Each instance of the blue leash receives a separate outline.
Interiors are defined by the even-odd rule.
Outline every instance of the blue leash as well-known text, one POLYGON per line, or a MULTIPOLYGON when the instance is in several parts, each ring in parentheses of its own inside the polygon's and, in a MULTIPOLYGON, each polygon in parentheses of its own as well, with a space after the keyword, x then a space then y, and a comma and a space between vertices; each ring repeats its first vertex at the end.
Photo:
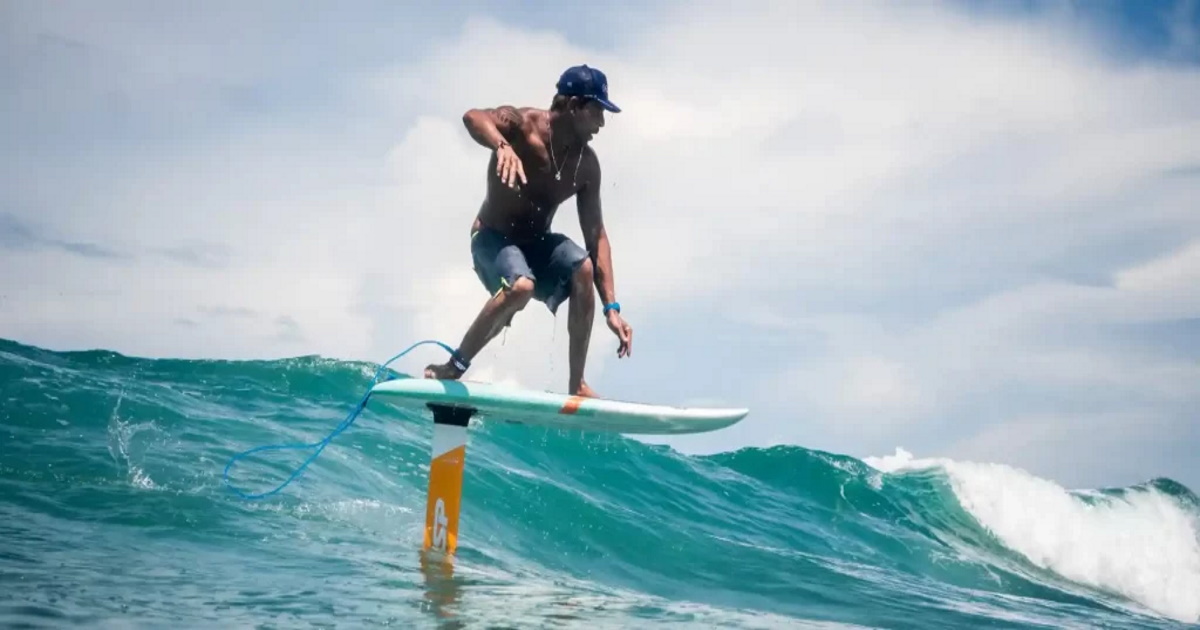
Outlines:
POLYGON ((372 381, 363 397, 346 418, 325 438, 317 442, 308 444, 298 443, 260 446, 233 456, 226 465, 224 472, 224 483, 244 499, 260 499, 277 493, 297 478, 310 463, 315 460, 328 444, 355 421, 367 404, 372 389, 388 365, 402 357, 416 347, 426 344, 436 344, 447 350, 453 358, 458 359, 458 353, 446 344, 435 340, 424 340, 416 343, 390 359, 379 367, 372 381), (316 447, 316 450, 279 486, 265 493, 249 494, 243 492, 232 485, 229 480, 229 471, 236 461, 257 452, 272 450, 305 449, 316 447))

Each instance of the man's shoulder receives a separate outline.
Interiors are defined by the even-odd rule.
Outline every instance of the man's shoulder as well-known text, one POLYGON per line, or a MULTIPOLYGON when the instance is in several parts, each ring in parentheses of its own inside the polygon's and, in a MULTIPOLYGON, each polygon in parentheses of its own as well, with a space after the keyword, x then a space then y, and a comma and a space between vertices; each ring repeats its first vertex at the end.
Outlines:
POLYGON ((504 104, 484 109, 500 120, 526 128, 537 123, 541 117, 545 116, 549 113, 543 109, 533 107, 519 106, 508 104, 504 104))
POLYGON ((550 113, 547 109, 535 107, 519 107, 515 109, 521 116, 526 128, 532 130, 542 127, 548 119, 550 113))

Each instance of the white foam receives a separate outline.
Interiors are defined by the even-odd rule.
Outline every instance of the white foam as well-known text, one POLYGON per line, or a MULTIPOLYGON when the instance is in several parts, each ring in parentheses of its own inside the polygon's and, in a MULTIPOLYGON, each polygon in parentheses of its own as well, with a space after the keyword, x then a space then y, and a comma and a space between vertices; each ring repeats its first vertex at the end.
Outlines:
POLYGON ((1123 498, 1100 497, 1091 505, 1055 483, 1008 466, 937 459, 916 459, 901 448, 893 456, 864 458, 865 463, 887 473, 937 467, 945 470, 960 504, 1007 547, 1024 555, 1033 563, 1076 582, 1123 595, 1161 614, 1183 622, 1200 622, 1200 524, 1192 513, 1164 493, 1151 489, 1128 492, 1123 498))

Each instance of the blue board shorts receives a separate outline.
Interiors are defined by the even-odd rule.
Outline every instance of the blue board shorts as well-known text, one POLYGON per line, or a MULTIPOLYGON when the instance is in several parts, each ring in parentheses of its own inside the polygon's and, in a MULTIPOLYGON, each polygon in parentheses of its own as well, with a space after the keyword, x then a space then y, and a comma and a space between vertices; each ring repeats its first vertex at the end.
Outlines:
POLYGON ((471 235, 471 250, 476 274, 487 290, 494 295, 504 288, 511 287, 519 277, 525 276, 534 282, 534 299, 543 302, 552 313, 570 296, 572 279, 577 269, 588 257, 588 252, 563 234, 545 233, 531 241, 519 245, 501 233, 485 227, 471 235))

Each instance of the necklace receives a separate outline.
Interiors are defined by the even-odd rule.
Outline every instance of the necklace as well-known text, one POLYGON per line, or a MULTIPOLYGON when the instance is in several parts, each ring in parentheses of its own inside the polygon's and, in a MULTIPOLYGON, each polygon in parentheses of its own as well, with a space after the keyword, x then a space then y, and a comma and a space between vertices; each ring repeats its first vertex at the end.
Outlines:
MULTIPOLYGON (((555 156, 553 142, 553 127, 548 125, 549 134, 550 140, 549 147, 554 168, 556 169, 555 178, 556 181, 561 181, 561 176, 562 168, 565 167, 566 162, 565 158, 569 155, 569 149, 566 155, 564 155, 564 162, 561 168, 558 164, 555 156)), ((572 180, 573 185, 576 181, 579 167, 582 155, 582 149, 580 149, 577 159, 577 162, 572 180)))

